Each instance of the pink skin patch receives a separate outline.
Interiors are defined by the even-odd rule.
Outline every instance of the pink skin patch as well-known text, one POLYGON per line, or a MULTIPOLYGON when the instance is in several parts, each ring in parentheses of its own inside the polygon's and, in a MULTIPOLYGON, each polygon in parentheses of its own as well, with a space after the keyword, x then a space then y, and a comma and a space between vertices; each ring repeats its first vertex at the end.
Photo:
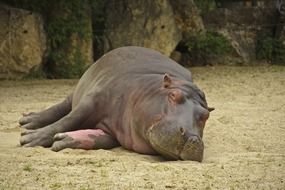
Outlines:
POLYGON ((95 141, 95 137, 96 137, 100 136, 105 135, 104 131, 100 129, 88 129, 84 130, 80 130, 69 132, 64 133, 76 141, 80 143, 79 147, 77 148, 88 149, 92 149, 94 147, 95 141))

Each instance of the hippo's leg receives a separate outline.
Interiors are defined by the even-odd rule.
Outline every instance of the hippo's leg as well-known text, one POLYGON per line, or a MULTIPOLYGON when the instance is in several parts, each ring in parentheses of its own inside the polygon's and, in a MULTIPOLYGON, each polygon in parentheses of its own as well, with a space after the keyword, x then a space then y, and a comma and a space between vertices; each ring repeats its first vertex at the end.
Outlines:
POLYGON ((102 98, 95 95, 89 94, 82 98, 78 105, 73 109, 66 115, 57 121, 53 123, 42 128, 37 129, 33 130, 28 130, 24 131, 21 135, 20 144, 23 146, 28 147, 41 146, 46 147, 50 147, 54 142, 53 138, 55 134, 60 133, 82 129, 90 128, 90 125, 94 126, 100 121, 100 114, 96 110, 98 104, 96 100, 98 100, 98 102, 102 102, 102 98), (87 122, 89 125, 86 125, 87 122))
POLYGON ((20 126, 27 129, 36 129, 44 127, 57 121, 66 115, 71 111, 72 103, 72 93, 71 95, 67 97, 64 101, 49 108, 43 111, 34 113, 34 112, 26 114, 23 114, 23 116, 19 121, 20 126))
POLYGON ((99 129, 87 129, 85 130, 80 130, 62 133, 57 133, 54 137, 54 142, 51 149, 54 151, 59 151, 66 148, 79 149, 91 150, 92 149, 110 149, 120 145, 119 144, 117 140, 108 134, 106 134, 103 130, 99 129))

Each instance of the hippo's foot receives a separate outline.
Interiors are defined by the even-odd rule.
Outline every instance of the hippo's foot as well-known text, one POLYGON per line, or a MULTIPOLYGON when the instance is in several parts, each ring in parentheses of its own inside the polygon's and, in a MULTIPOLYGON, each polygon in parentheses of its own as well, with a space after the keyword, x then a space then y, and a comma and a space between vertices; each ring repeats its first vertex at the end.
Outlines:
POLYGON ((31 147, 38 146, 49 147, 51 146, 53 142, 53 138, 55 133, 53 129, 49 126, 46 127, 34 130, 27 130, 21 133, 20 144, 25 147, 31 147))
POLYGON ((35 129, 42 128, 51 124, 57 121, 62 118, 66 115, 71 111, 71 107, 72 95, 69 95, 64 101, 49 108, 40 112, 34 113, 36 112, 32 112, 27 114, 23 114, 23 116, 19 121, 20 126, 26 129, 35 129))
POLYGON ((19 121, 19 125, 20 123, 21 127, 28 129, 36 129, 44 127, 50 123, 46 121, 45 120, 45 119, 41 117, 41 114, 39 113, 32 112, 27 114, 25 113, 24 113, 22 118, 19 121))
POLYGON ((99 129, 88 129, 84 130, 80 130, 62 133, 57 133, 54 137, 54 142, 52 146, 52 150, 55 151, 59 151, 66 148, 79 149, 91 150, 92 149, 110 149, 120 145, 119 144, 112 136, 111 136, 105 133, 103 130, 99 129))

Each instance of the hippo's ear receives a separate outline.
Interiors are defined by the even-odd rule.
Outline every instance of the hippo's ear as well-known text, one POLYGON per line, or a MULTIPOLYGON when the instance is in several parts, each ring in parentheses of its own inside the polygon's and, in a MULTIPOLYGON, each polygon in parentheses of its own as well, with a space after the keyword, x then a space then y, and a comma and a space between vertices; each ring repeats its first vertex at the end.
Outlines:
POLYGON ((210 112, 215 110, 216 109, 212 107, 208 107, 208 111, 210 112))
POLYGON ((171 84, 172 83, 172 79, 171 79, 169 74, 165 73, 164 75, 163 82, 163 86, 164 88, 168 88, 171 84))

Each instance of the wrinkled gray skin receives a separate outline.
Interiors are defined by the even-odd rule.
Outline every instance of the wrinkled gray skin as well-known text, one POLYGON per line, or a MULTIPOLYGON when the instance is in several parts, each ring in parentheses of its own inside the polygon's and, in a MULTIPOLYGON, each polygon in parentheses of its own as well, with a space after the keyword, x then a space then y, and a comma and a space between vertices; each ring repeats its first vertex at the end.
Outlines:
POLYGON ((139 47, 122 47, 107 53, 87 70, 80 80, 74 92, 62 102, 41 112, 24 114, 19 122, 22 127, 28 129, 21 134, 20 142, 22 146, 29 147, 40 146, 49 147, 56 152, 65 148, 98 149, 109 149, 120 145, 127 149, 144 154, 160 154, 169 159, 174 159, 202 161, 204 147, 202 139, 204 126, 211 110, 207 105, 204 93, 193 84, 190 72, 167 57, 153 50, 139 47))

